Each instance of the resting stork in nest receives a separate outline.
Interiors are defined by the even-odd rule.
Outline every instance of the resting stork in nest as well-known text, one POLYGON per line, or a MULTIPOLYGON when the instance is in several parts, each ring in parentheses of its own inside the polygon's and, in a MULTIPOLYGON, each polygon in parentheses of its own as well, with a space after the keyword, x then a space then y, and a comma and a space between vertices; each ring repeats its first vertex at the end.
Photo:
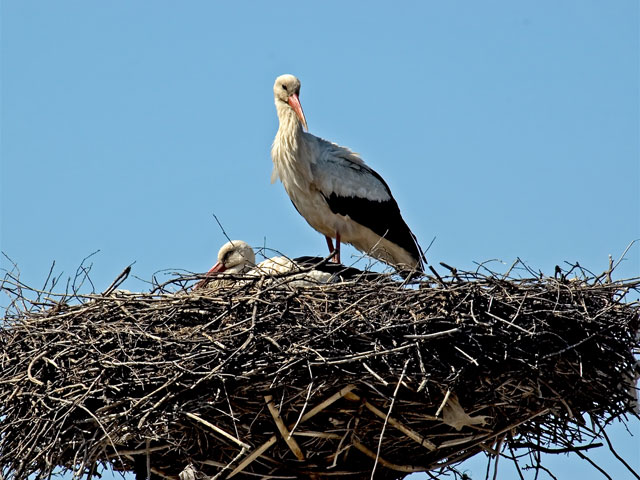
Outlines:
POLYGON ((224 244, 219 250, 216 264, 209 270, 204 278, 194 286, 193 290, 212 289, 235 285, 236 281, 228 275, 252 277, 283 276, 287 274, 298 274, 293 276, 291 284, 296 286, 344 281, 360 277, 369 279, 380 276, 374 273, 364 272, 355 268, 333 263, 327 263, 326 259, 319 257, 306 256, 290 259, 284 256, 273 257, 256 264, 255 252, 247 242, 240 240, 233 240, 224 244), (220 277, 216 278, 220 274, 227 274, 224 278, 220 277))

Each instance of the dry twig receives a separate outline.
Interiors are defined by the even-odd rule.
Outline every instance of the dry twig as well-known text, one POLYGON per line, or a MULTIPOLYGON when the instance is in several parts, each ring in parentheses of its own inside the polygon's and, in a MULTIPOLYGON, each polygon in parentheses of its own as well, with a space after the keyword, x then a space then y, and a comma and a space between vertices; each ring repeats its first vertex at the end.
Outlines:
MULTIPOLYGON (((106 295, 81 295, 78 285, 87 282, 88 267, 81 268, 69 291, 61 294, 26 288, 13 269, 1 283, 11 300, 0 331, 0 475, 7 480, 21 479, 33 474, 46 477, 58 466, 86 475, 108 461, 118 470, 130 470, 142 457, 156 475, 176 479, 183 469, 218 478, 250 476, 320 478, 350 474, 352 478, 369 478, 376 461, 375 478, 400 478, 408 472, 427 469, 433 479, 479 451, 497 455, 504 445, 518 463, 517 447, 532 453, 570 451, 584 458, 600 435, 583 425, 584 414, 600 424, 632 413, 629 381, 637 367, 633 352, 638 352, 639 304, 627 298, 640 290, 640 279, 613 282, 606 276, 568 280, 568 271, 554 277, 516 278, 500 275, 463 272, 447 266, 451 274, 407 288, 389 278, 291 289, 286 282, 243 281, 229 288, 190 294, 177 289, 198 278, 178 278, 154 289, 153 294, 121 292, 108 287, 106 295), (456 398, 457 420, 453 429, 439 414, 450 398, 456 398)), ((585 271, 574 265, 569 272, 585 271)), ((537 471, 545 470, 538 460, 537 471)))

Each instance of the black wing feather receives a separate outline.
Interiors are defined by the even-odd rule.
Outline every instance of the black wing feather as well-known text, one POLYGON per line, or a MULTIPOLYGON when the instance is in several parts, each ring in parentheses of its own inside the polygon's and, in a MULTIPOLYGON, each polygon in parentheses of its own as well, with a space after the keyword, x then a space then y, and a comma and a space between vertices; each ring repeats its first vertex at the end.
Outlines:
POLYGON ((359 269, 330 261, 326 258, 313 256, 302 256, 294 259, 293 262, 302 268, 309 268, 330 274, 334 277, 343 281, 355 279, 366 280, 376 280, 382 276, 374 272, 363 271, 359 269))
POLYGON ((370 229, 378 235, 403 248, 413 256, 420 263, 423 257, 415 237, 402 217, 397 203, 393 197, 386 201, 374 201, 359 197, 351 197, 339 196, 332 192, 331 196, 323 195, 333 213, 348 216, 356 222, 370 229))
POLYGON ((402 217, 399 207, 392 195, 389 187, 384 179, 374 170, 366 164, 356 163, 344 156, 339 157, 344 161, 343 165, 363 175, 372 174, 384 187, 389 197, 387 201, 376 201, 360 197, 339 195, 334 192, 328 194, 322 193, 330 208, 333 213, 348 216, 353 220, 391 242, 403 248, 417 260, 420 270, 425 259, 416 238, 402 217))

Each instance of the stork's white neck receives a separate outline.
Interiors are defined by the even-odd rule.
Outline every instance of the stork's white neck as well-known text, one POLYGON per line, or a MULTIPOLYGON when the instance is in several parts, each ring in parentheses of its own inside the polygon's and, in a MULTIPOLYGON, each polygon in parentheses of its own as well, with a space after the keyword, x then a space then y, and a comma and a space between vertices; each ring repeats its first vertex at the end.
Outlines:
POLYGON ((276 107, 279 120, 279 128, 273 143, 271 152, 274 168, 271 179, 272 183, 278 178, 282 179, 286 189, 290 183, 286 179, 295 179, 296 175, 301 175, 310 180, 310 174, 308 162, 300 163, 301 152, 304 148, 304 133, 303 128, 295 112, 289 105, 282 101, 276 100, 276 107))
POLYGON ((303 132, 303 128, 294 110, 285 102, 278 100, 274 103, 276 103, 277 114, 279 119, 279 127, 277 135, 289 138, 298 138, 303 132))

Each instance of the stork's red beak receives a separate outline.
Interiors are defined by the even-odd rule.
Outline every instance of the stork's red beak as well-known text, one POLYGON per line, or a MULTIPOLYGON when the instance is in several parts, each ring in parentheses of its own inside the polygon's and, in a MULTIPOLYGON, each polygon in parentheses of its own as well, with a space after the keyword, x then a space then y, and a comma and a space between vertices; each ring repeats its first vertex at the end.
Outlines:
POLYGON ((203 279, 193 286, 193 290, 199 289, 207 285, 210 280, 208 279, 214 274, 223 272, 227 269, 222 262, 217 262, 207 273, 203 279))
POLYGON ((221 273, 225 271, 226 269, 225 265, 221 262, 217 262, 207 273, 207 275, 211 274, 212 273, 221 273))
POLYGON ((304 128, 308 131, 306 119, 299 100, 298 95, 294 93, 289 97, 288 102, 295 112, 304 128))

